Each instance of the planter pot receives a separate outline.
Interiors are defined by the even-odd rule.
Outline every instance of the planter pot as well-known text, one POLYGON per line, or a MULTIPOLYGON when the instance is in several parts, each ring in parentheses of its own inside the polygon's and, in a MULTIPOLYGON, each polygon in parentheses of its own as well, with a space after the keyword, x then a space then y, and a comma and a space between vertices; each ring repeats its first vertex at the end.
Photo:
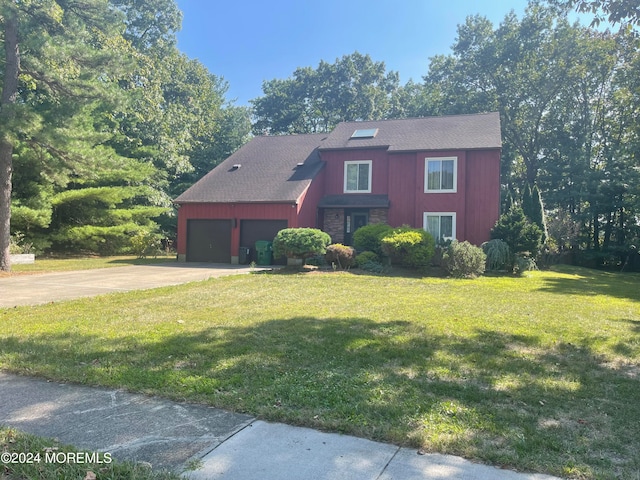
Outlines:
POLYGON ((11 254, 10 256, 10 260, 11 264, 31 264, 35 263, 35 255, 33 254, 11 254))

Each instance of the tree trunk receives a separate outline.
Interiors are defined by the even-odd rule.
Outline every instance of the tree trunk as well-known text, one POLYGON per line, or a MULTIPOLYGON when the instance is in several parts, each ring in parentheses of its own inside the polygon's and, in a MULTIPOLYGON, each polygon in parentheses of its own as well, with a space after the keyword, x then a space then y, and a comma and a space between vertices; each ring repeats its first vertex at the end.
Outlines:
MULTIPOLYGON (((20 61, 18 39, 18 22, 15 13, 7 9, 4 28, 5 58, 4 80, 0 97, 0 123, 5 126, 12 124, 15 117, 15 106, 18 89, 18 78, 20 67, 20 61)), ((13 140, 8 131, 0 132, 0 270, 9 271, 11 267, 9 252, 10 240, 11 196, 12 189, 13 149, 13 140)))
POLYGON ((599 251, 600 249, 600 229, 599 218, 597 213, 594 213, 593 218, 593 246, 594 250, 599 251))
POLYGON ((611 235, 612 235, 614 219, 613 212, 609 211, 607 215, 607 222, 604 227, 604 237, 602 246, 603 246, 604 251, 610 247, 611 235))
POLYGON ((617 244, 624 247, 626 238, 625 237, 625 224, 624 201, 623 194, 621 194, 620 197, 619 220, 619 235, 617 239, 617 244))

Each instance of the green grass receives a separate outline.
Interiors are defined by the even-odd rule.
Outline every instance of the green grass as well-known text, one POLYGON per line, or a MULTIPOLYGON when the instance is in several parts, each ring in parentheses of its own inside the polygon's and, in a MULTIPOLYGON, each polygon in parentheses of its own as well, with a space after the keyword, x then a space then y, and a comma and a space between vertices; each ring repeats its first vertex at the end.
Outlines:
POLYGON ((114 256, 110 257, 84 257, 62 258, 40 258, 39 256, 33 264, 20 264, 12 265, 12 273, 16 274, 33 273, 40 273, 58 271, 63 271, 82 270, 123 266, 132 265, 141 265, 154 264, 168 262, 175 262, 175 256, 162 256, 156 257, 140 258, 133 256, 114 256))
POLYGON ((97 454, 93 452, 80 451, 70 446, 62 445, 56 440, 43 438, 31 435, 6 427, 0 426, 0 453, 11 454, 8 462, 0 460, 0 478, 8 480, 81 480, 91 478, 117 480, 179 480, 181 476, 168 472, 156 472, 143 465, 116 461, 108 454, 97 454))
POLYGON ((484 277, 474 280, 366 275, 340 272, 324 274, 259 274, 230 277, 176 287, 114 295, 43 306, 0 310, 0 369, 87 384, 118 387, 250 413, 264 419, 346 433, 437 452, 455 454, 501 466, 577 478, 639 478, 640 465, 640 275, 611 273, 564 267, 556 271, 533 272, 525 277, 484 277))

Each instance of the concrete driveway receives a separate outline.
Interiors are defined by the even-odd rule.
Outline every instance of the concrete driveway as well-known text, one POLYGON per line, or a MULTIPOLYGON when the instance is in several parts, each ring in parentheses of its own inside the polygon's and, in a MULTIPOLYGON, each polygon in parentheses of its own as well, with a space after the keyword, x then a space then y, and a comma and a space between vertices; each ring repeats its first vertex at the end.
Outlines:
POLYGON ((9 308, 17 306, 33 305, 99 295, 108 293, 147 289, 198 281, 229 275, 249 273, 252 269, 245 265, 182 263, 177 262, 154 265, 138 265, 88 270, 11 276, 0 278, 0 308, 9 308))

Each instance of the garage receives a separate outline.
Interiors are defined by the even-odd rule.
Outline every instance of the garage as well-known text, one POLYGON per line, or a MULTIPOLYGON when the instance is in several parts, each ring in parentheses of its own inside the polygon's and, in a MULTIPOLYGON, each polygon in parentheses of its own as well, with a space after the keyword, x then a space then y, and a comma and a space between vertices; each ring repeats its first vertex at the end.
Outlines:
MULTIPOLYGON (((252 252, 251 256, 251 260, 256 260, 255 249, 255 242, 261 240, 272 241, 279 231, 288 227, 288 220, 241 220, 240 243, 241 247, 250 247, 252 252)), ((274 259, 274 263, 279 264, 285 264, 287 259, 274 259)))
POLYGON ((191 262, 231 263, 231 233, 232 225, 231 220, 212 220, 190 219, 187 223, 187 244, 186 261, 191 262))

